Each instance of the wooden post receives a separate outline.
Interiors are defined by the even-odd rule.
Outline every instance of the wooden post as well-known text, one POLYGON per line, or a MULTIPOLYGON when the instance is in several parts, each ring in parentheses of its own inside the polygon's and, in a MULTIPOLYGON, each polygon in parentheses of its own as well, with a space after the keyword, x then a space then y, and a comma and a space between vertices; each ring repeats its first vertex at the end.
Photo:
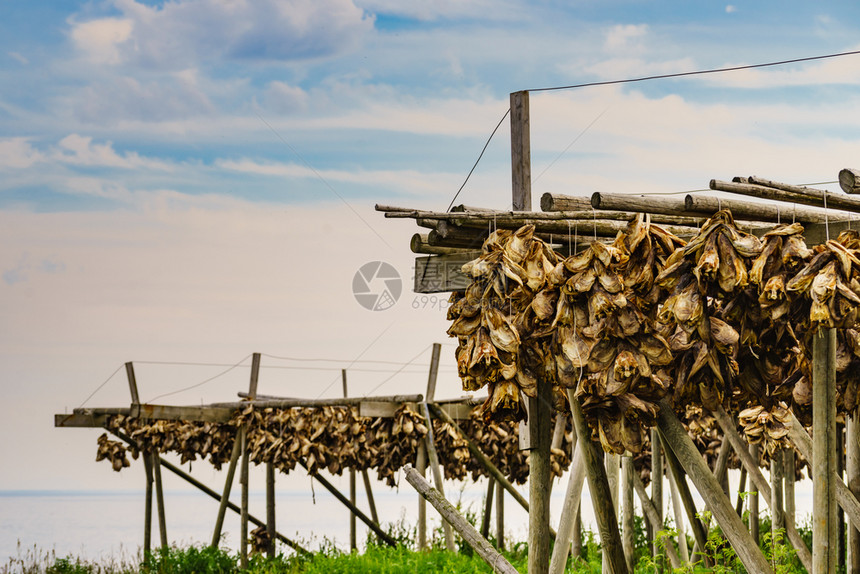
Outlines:
POLYGON ((783 494, 783 482, 784 475, 783 450, 779 448, 773 452, 770 462, 771 494, 771 500, 770 504, 771 514, 771 538, 774 549, 777 544, 785 542, 784 533, 780 533, 786 528, 783 494))
POLYGON ((371 514, 373 521, 378 524, 379 522, 377 511, 369 477, 367 470, 365 468, 361 471, 365 488, 366 495, 368 500, 368 504, 371 514))
POLYGON ((530 132, 529 93, 525 91, 510 93, 511 154, 513 211, 532 211, 531 191, 530 132))
MULTIPOLYGON (((672 446, 667 444, 665 436, 663 438, 664 453, 667 466, 673 479, 673 485, 677 490, 681 503, 680 505, 685 512, 687 522, 689 523, 694 536, 695 544, 701 552, 705 547, 707 535, 701 522, 698 517, 694 501, 691 492, 687 483, 684 468, 672 446)), ((710 475, 710 469, 708 471, 710 475)))
POLYGON ((136 379, 132 362, 126 362, 125 365, 131 396, 131 401, 133 405, 137 405, 141 403, 140 402, 136 379))
MULTIPOLYGON (((648 496, 644 486, 640 477, 634 473, 633 476, 633 486, 639 496, 644 515, 650 524, 655 533, 663 529, 661 516, 651 499, 648 496)), ((668 556, 673 569, 678 569, 682 566, 680 560, 671 543, 663 539, 663 546, 668 556)), ((658 545, 655 540, 655 547, 659 549, 658 545)))
POLYGON ((787 532, 792 531, 796 531, 796 514, 795 491, 795 477, 796 473, 795 454, 795 449, 790 447, 783 450, 783 466, 784 470, 783 477, 784 489, 783 487, 784 503, 785 527, 787 532))
POLYGON ((266 462, 266 495, 267 513, 266 528, 268 537, 268 541, 267 555, 270 559, 276 557, 276 524, 275 501, 275 485, 276 483, 274 463, 266 462))
MULTIPOLYGON (((754 480, 751 480, 750 483, 748 498, 749 520, 749 530, 752 537, 756 544, 760 544, 759 489, 754 480)), ((753 444, 748 447, 750 455, 757 466, 759 461, 759 444, 753 444)), ((752 471, 748 471, 748 476, 752 479, 753 477, 752 471)))
MULTIPOLYGON (((580 491, 580 496, 576 503, 576 508, 572 530, 570 548, 570 553, 574 560, 581 557, 582 553, 582 536, 581 513, 581 488, 580 491)), ((579 441, 575 425, 572 425, 572 441, 571 448, 575 451, 579 441)))
POLYGON ((460 515, 449 501, 440 493, 431 487, 429 483, 414 469, 407 464, 404 468, 407 481, 423 496, 430 502, 443 517, 445 521, 453 525, 466 542, 492 567, 494 572, 509 574, 517 574, 517 570, 485 539, 477 531, 467 520, 460 515))
MULTIPOLYGON (((837 565, 839 572, 846 572, 847 550, 847 537, 845 519, 845 514, 841 506, 837 503, 836 507, 837 515, 838 565, 837 565)), ((836 459, 837 473, 840 479, 844 479, 846 462, 845 459, 845 440, 844 425, 840 426, 837 421, 837 430, 836 434, 837 442, 836 459)))
POLYGON ((633 484, 634 478, 634 468, 632 456, 626 455, 621 457, 621 493, 622 519, 623 523, 622 532, 622 542, 625 556, 627 560, 627 567, 629 572, 633 572, 635 566, 634 545, 634 488, 633 484))
POLYGON ((169 545, 167 536, 166 525, 166 517, 161 470, 160 457, 157 451, 153 451, 150 455, 152 458, 152 465, 154 477, 156 498, 157 507, 159 522, 159 530, 162 549, 166 551, 169 545))
MULTIPOLYGON (((243 570, 248 568, 248 548, 249 480, 249 452, 247 442, 247 424, 242 430, 240 437, 241 458, 240 481, 241 488, 240 543, 240 563, 243 570)), ((253 353, 252 358, 248 398, 253 401, 256 397, 258 384, 261 353, 253 353)))
MULTIPOLYGON (((614 513, 616 517, 620 517, 619 492, 619 469, 620 459, 619 455, 612 453, 605 453, 603 455, 607 478, 611 495, 611 501, 614 513)), ((612 574, 610 562, 605 559, 602 563, 602 574, 612 574)), ((622 537, 622 554, 624 551, 624 541, 622 537)), ((626 563, 626 554, 625 556, 625 565, 626 563)), ((619 527, 621 525, 619 519, 619 527)))
POLYGON ((837 548, 836 499, 831 475, 836 473, 835 369, 836 351, 836 330, 831 328, 818 330, 813 336, 813 453, 812 471, 813 493, 813 570, 812 574, 820 574, 836 572, 838 566, 836 554, 837 548))
POLYGON ((143 549, 144 553, 144 557, 151 553, 152 513, 153 489, 153 475, 151 458, 146 454, 142 456, 144 465, 146 482, 145 507, 144 528, 144 544, 143 549))
MULTIPOLYGON (((357 529, 356 518, 354 514, 350 512, 349 518, 350 530, 350 547, 351 551, 357 551, 357 529)), ((356 472, 354 468, 349 468, 349 482, 350 502, 354 505, 356 505, 356 472)), ((346 369, 342 369, 342 380, 343 394, 344 398, 348 398, 347 377, 347 373, 346 369)))
MULTIPOLYGON (((426 527, 427 523, 426 518, 426 499, 419 495, 418 506, 418 523, 417 527, 418 533, 418 550, 424 550, 428 548, 427 543, 426 527)), ((425 441, 419 441, 416 459, 416 466, 418 471, 422 477, 426 476, 427 458, 427 453, 425 441)))
POLYGON ((585 476, 585 470, 582 460, 583 454, 581 445, 575 446, 571 458, 571 470, 562 510, 559 521, 558 531, 550 562, 549 574, 560 574, 564 573, 570 547, 568 542, 571 538, 580 509, 580 499, 585 476))
MULTIPOLYGON (((651 471, 651 500, 657 512, 657 518, 656 525, 652 524, 652 531, 654 535, 663 528, 663 460, 658 431, 656 428, 651 429, 651 452, 652 456, 651 471)), ((655 544, 653 550, 653 556, 658 556, 659 550, 655 544)))
POLYGON ((488 479, 487 488, 481 525, 481 535, 485 538, 487 538, 489 534, 489 529, 491 518, 493 498, 495 486, 495 478, 491 476, 488 479))
POLYGON ((611 565, 615 574, 624 574, 627 570, 626 561, 624 556, 610 489, 606 474, 597 445, 590 439, 591 435, 580 405, 573 393, 573 389, 567 389, 568 397, 571 404, 574 424, 578 437, 578 442, 582 444, 583 460, 589 483, 589 488, 604 554, 604 561, 608 561, 611 565))
POLYGON ((746 486, 747 473, 746 468, 742 466, 740 474, 737 494, 736 511, 738 515, 742 517, 743 509, 744 498, 746 498, 741 494, 745 492, 746 486))
POLYGON ((504 500, 505 490, 503 484, 497 480, 495 489, 496 489, 495 499, 496 511, 496 537, 499 550, 504 550, 505 546, 504 517, 504 500))
MULTIPOLYGON (((860 425, 857 421, 857 411, 855 410, 846 420, 846 470, 848 487, 855 496, 860 495, 860 425)), ((848 559, 847 570, 848 574, 860 574, 860 535, 859 524, 849 518, 848 543, 848 559)))
POLYGON ((533 402, 534 408, 530 415, 532 449, 529 453, 529 543, 528 571, 538 574, 546 574, 549 568, 550 550, 550 492, 551 474, 550 457, 552 393, 551 381, 544 377, 539 377, 537 385, 537 400, 533 402))
POLYGON ((235 472, 238 460, 241 453, 241 435, 245 431, 242 429, 238 429, 234 442, 230 461, 228 466, 227 475, 224 488, 220 501, 218 514, 211 544, 212 548, 217 548, 220 542, 221 534, 231 491, 234 480, 235 472))
POLYGON ((672 502, 673 514, 675 521, 676 529, 678 533, 678 541, 680 556, 681 560, 685 563, 690 563, 690 558, 689 549, 686 537, 686 531, 684 517, 684 511, 680 502, 680 498, 677 485, 674 474, 670 470, 668 478, 669 478, 670 496, 672 502))
POLYGON ((703 499, 740 559, 748 571, 764 574, 772 572, 772 568, 758 547, 752 539, 711 471, 705 463, 686 431, 666 401, 661 399, 658 415, 658 427, 662 436, 692 480, 703 499))

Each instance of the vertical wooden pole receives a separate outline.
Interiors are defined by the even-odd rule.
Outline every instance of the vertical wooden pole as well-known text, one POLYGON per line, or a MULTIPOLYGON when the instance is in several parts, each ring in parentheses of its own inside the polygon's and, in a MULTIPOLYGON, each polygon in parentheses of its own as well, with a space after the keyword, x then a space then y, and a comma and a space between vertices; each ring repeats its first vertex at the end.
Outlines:
POLYGON ((504 503, 505 491, 503 485, 497 481, 495 487, 496 491, 495 495, 496 517, 496 530, 497 546, 499 550, 504 550, 505 546, 505 536, 504 503))
POLYGON ((512 170, 512 206, 514 211, 532 211, 531 192, 530 131, 529 93, 525 91, 510 93, 511 154, 512 170))
MULTIPOLYGON (((857 420, 858 413, 856 409, 846 420, 846 466, 848 486, 850 491, 856 496, 860 496, 860 425, 857 420)), ((847 570, 848 574, 860 574, 860 529, 860 525, 853 521, 849 521, 848 540, 848 559, 847 570)))
POLYGON ((635 471, 632 456, 626 455, 621 457, 621 497, 623 527, 622 528, 622 542, 625 556, 627 560, 628 571, 633 572, 635 566, 634 545, 634 488, 633 484, 635 471))
POLYGON ((266 502, 267 506, 266 529, 268 538, 267 557, 274 558, 276 554, 276 520, 275 489, 276 481, 274 464, 271 462, 266 462, 266 502))
POLYGON ((812 471, 813 493, 813 570, 812 574, 823 574, 837 571, 837 546, 836 501, 831 475, 836 472, 835 460, 836 456, 835 385, 836 335, 835 329, 821 329, 813 335, 813 458, 812 471))
MULTIPOLYGON (((846 572, 847 558, 847 537, 844 511, 837 501, 836 508, 837 512, 838 566, 839 572, 846 572)), ((844 480, 846 463, 845 456, 845 438, 844 425, 840 425, 837 421, 837 430, 836 434, 837 440, 836 460, 837 472, 840 479, 844 480)))
POLYGON ((488 537, 492 511, 492 507, 495 485, 495 478, 491 475, 488 479, 484 508, 484 512, 482 518, 480 534, 485 538, 488 537))
POLYGON ((136 380, 135 374, 132 362, 126 362, 125 365, 131 396, 131 401, 133 405, 139 405, 140 403, 139 395, 136 380))
POLYGON ((670 471, 669 478, 670 495, 678 538, 679 551, 681 559, 684 563, 690 563, 690 558, 689 549, 686 537, 686 532, 684 516, 684 511, 681 505, 676 481, 674 476, 670 471))
POLYGON ((771 540, 774 547, 778 544, 785 544, 785 539, 784 531, 785 527, 785 518, 783 494, 784 473, 783 450, 778 448, 772 453, 770 464, 771 490, 771 540))
MULTIPOLYGON (((604 453, 604 465, 611 495, 611 503, 616 517, 620 517, 619 506, 619 470, 620 458, 617 454, 611 453, 604 453)), ((602 563, 602 574, 612 574, 610 562, 605 559, 602 563)), ((624 541, 622 536, 622 554, 624 551, 624 541)), ((625 565, 626 563, 626 555, 625 557, 625 565)))
POLYGON ((582 460, 582 445, 577 445, 571 455, 571 470, 559 523, 558 531, 552 553, 549 570, 550 574, 560 574, 564 572, 570 548, 568 542, 571 538, 579 513, 582 488, 585 478, 585 469, 582 460))
MULTIPOLYGON (((752 479, 750 482, 748 498, 749 522, 749 530, 752 537, 756 544, 760 544, 759 501, 759 496, 758 487, 752 479)), ((756 465, 760 464, 759 444, 751 444, 749 447, 749 452, 756 465)))
MULTIPOLYGON (((349 515, 350 519, 350 551, 357 551, 357 520, 354 514, 351 511, 349 515)), ((350 501, 355 507, 356 503, 356 472, 354 468, 349 468, 349 491, 350 501)), ((343 394, 344 398, 348 398, 347 373, 346 369, 342 369, 342 380, 343 394)))
MULTIPOLYGON (((247 430, 247 426, 242 429, 240 436, 241 456, 240 483, 241 487, 240 542, 240 563, 243 570, 248 568, 248 548, 249 482, 249 456, 247 430)), ((258 384, 261 353, 253 353, 249 386, 248 399, 252 401, 256 398, 258 384)))
POLYGON ((739 478, 739 482, 738 487, 737 494, 736 511, 738 515, 742 517, 743 513, 744 496, 743 495, 746 491, 746 485, 747 473, 746 468, 742 466, 739 478))
POLYGON ((573 389, 568 389, 568 396, 572 409, 573 419, 579 442, 582 446, 583 460, 589 484, 589 489, 593 505, 602 547, 604 560, 611 564, 614 574, 624 574, 627 570, 618 528, 617 517, 613 506, 611 493, 605 469, 598 448, 590 438, 591 434, 578 401, 573 394, 573 389))
MULTIPOLYGON (((424 550, 428 548, 426 530, 427 523, 426 518, 426 499, 419 494, 418 505, 418 550, 424 550)), ((416 457, 416 470, 420 473, 422 477, 426 476, 427 460, 427 453, 424 441, 419 441, 418 449, 416 457)))
POLYGON ((161 470, 160 457, 156 450, 151 453, 155 485, 156 499, 159 522, 159 530, 162 549, 166 551, 169 545, 167 536, 166 525, 166 517, 161 470))
POLYGON ((795 477, 796 473, 795 454, 794 448, 790 447, 783 450, 783 466, 784 470, 783 477, 784 489, 783 487, 784 503, 785 526, 787 532, 796 530, 796 514, 795 491, 795 477))
MULTIPOLYGON (((704 549, 706 543, 707 535, 702 524, 697 515, 697 511, 695 505, 689 486, 686 480, 686 474, 682 465, 678 459, 677 453, 671 448, 667 446, 666 439, 663 443, 666 462, 673 480, 673 484, 677 491, 681 502, 680 506, 684 509, 687 522, 689 523, 694 536, 695 544, 700 550, 704 549)), ((708 468, 710 476, 713 476, 708 468)))
MULTIPOLYGON (((651 478, 651 499, 657 511, 659 520, 659 529, 663 529, 663 459, 658 430, 655 428, 651 430, 651 451, 652 455, 651 478)), ((660 550, 655 543, 653 546, 653 554, 656 558, 660 553, 660 550)), ((656 530, 653 534, 656 535, 656 530)))
POLYGON ((551 478, 550 453, 551 429, 551 382, 543 377, 539 377, 537 385, 537 400, 533 402, 531 434, 532 448, 529 454, 529 546, 528 571, 538 574, 548 574, 550 554, 549 493, 551 478))
POLYGON ((152 514, 153 488, 153 480, 152 459, 147 454, 143 454, 143 458, 146 480, 145 510, 144 525, 144 557, 151 553, 152 514))

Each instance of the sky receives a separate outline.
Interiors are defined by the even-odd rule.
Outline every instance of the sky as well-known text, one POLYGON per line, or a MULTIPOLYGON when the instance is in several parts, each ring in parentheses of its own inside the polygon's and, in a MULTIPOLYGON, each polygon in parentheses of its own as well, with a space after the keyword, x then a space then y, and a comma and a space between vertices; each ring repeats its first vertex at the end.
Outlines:
MULTIPOLYGON (((82 406, 125 406, 130 401, 123 363, 133 361, 142 400, 180 405, 230 400, 247 388, 251 353, 263 353, 259 393, 313 398, 340 396, 342 368, 346 368, 350 395, 423 393, 432 343, 444 344, 437 396, 461 396, 445 317, 445 297, 412 293, 411 220, 386 220, 372 208, 377 203, 433 210, 446 210, 508 106, 510 92, 787 60, 860 50, 860 5, 854 2, 521 1, 261 0, 94 1, 90 2, 0 0, 0 378, 6 398, 0 423, 0 489, 128 489, 142 486, 134 472, 113 473, 105 463, 94 464, 97 429, 53 429, 53 415, 82 406), (379 261, 393 265, 405 285, 395 306, 368 311, 353 296, 353 277, 364 264, 379 261)), ((815 183, 829 190, 843 167, 860 167, 860 55, 765 68, 590 88, 532 92, 530 99, 534 206, 545 191, 587 196, 597 191, 650 193, 701 190, 711 180, 753 174, 791 183, 815 183)), ((504 120, 456 202, 506 210, 511 200, 509 125, 504 120)))

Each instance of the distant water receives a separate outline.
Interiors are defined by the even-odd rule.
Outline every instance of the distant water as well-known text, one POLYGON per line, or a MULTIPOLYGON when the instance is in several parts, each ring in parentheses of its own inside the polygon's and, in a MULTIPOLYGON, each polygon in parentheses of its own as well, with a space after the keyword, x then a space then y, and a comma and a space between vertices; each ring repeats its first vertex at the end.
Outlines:
MULTIPOLYGON (((68 555, 99 561, 133 557, 143 545, 144 493, 143 489, 136 491, 0 491, 0 566, 19 553, 35 546, 44 552, 53 550, 60 557, 68 555)), ((317 483, 313 488, 307 476, 277 491, 276 519, 278 531, 310 550, 316 550, 326 538, 342 550, 349 547, 349 511, 317 483), (295 488, 297 484, 307 488, 295 488)), ((180 489, 167 489, 165 493, 167 532, 171 545, 206 544, 210 543, 218 506, 216 500, 188 486, 180 489)), ((388 488, 375 481, 374 495, 382 525, 401 522, 413 529, 417 521, 417 495, 404 480, 399 489, 388 488)), ((481 517, 486 480, 476 484, 445 481, 447 497, 475 516, 481 517)), ((505 506, 506 534, 511 540, 527 539, 528 516, 508 495, 505 506)), ((240 524, 238 514, 228 510, 223 532, 222 547, 238 550, 240 524)), ((811 511, 811 481, 805 480, 797 485, 798 521, 811 511)), ((567 475, 555 481, 551 499, 552 523, 557 524, 567 480, 567 475)), ((250 513, 265 521, 265 492, 252 490, 249 496, 250 513)), ((582 511, 584 524, 594 529, 593 514, 586 487, 583 492, 582 511)), ((363 484, 358 480, 358 506, 369 515, 363 484)), ((159 544, 157 514, 153 503, 153 548, 159 544)), ((358 520, 358 541, 362 546, 369 530, 358 520)), ((428 504, 430 527, 439 526, 439 518, 428 504)), ((343 493, 347 492, 345 477, 334 477, 334 481, 343 493)), ((230 500, 239 504, 238 480, 230 500)), ((525 486, 519 489, 527 498, 529 489, 525 486)), ((730 472, 734 488, 737 471, 730 472)), ((701 499, 696 494, 697 508, 702 508, 701 499)))

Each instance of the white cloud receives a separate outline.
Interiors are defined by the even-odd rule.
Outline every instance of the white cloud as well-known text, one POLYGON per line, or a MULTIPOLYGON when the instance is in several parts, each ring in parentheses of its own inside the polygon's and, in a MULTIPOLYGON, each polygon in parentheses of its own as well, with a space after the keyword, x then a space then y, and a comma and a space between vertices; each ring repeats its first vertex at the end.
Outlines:
POLYGON ((114 5, 123 17, 107 17, 78 22, 71 20, 71 38, 78 49, 94 62, 111 65, 130 64, 166 69, 182 68, 202 62, 216 62, 224 57, 255 60, 288 61, 329 56, 354 47, 373 27, 373 19, 367 16, 349 0, 291 0, 287 2, 268 0, 225 2, 217 0, 180 0, 157 6, 148 6, 132 0, 115 0, 114 5))
POLYGON ((18 62, 23 65, 28 65, 30 60, 18 52, 11 51, 6 53, 7 55, 18 62))
POLYGON ((300 88, 281 81, 272 81, 266 89, 264 97, 266 108, 275 112, 286 114, 295 114, 306 110, 309 102, 309 94, 300 88))
POLYGON ((736 6, 732 5, 726 5, 725 10, 726 14, 731 14, 737 12, 737 10, 736 6))
POLYGON ((649 29, 647 24, 633 25, 630 24, 626 25, 617 25, 612 27, 606 32, 605 47, 609 52, 625 51, 635 47, 648 35, 649 29))
POLYGON ((18 137, 13 138, 0 138, 0 170, 9 169, 23 169, 28 168, 38 162, 43 160, 43 154, 33 147, 28 138, 18 137))
POLYGON ((432 21, 446 19, 478 18, 484 21, 491 20, 518 20, 526 16, 528 12, 528 7, 514 0, 481 0, 466 2, 454 0, 416 1, 389 0, 357 0, 357 4, 367 11, 377 14, 392 15, 424 21, 432 21))
POLYGON ((150 169, 171 170, 172 166, 165 162, 144 158, 135 152, 128 152, 120 155, 115 151, 111 142, 101 144, 93 143, 93 138, 76 134, 70 134, 59 141, 58 147, 51 159, 70 165, 133 169, 150 169))

